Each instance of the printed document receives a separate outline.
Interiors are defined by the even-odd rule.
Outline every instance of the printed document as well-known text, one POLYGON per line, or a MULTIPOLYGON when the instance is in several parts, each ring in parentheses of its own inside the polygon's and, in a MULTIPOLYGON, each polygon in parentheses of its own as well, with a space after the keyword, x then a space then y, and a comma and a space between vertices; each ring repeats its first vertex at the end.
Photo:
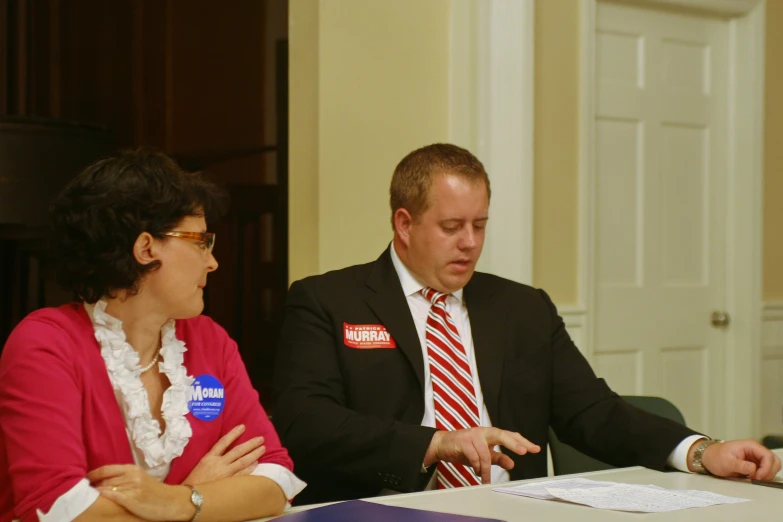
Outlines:
POLYGON ((572 478, 546 481, 510 487, 494 488, 494 491, 546 500, 558 500, 581 504, 600 509, 648 513, 672 511, 698 507, 744 502, 749 499, 730 497, 709 492, 692 490, 669 490, 652 485, 642 485, 595 481, 582 478, 572 478))

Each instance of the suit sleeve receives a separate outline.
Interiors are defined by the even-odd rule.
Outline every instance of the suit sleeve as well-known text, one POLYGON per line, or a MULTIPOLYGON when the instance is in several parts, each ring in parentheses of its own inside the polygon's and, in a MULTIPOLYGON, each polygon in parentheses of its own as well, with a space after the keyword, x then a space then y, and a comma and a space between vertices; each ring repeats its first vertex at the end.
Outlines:
POLYGON ((7 468, 11 482, 16 514, 23 521, 38 520, 36 510, 49 511, 55 501, 85 479, 87 472, 87 460, 82 432, 82 386, 69 357, 70 349, 68 336, 58 328, 43 321, 25 320, 11 335, 5 347, 0 372, 0 418, 7 468))
POLYGON ((559 315, 547 294, 540 291, 549 311, 551 328, 551 345, 553 352, 553 372, 551 425, 560 440, 593 457, 618 467, 641 465, 652 469, 663 470, 671 453, 680 442, 695 432, 676 422, 644 411, 629 404, 609 388, 603 379, 597 378, 589 364, 571 340, 559 315))
POLYGON ((300 469, 348 477, 382 488, 386 487, 401 491, 413 491, 419 487, 423 458, 436 429, 358 414, 348 405, 336 342, 338 336, 333 330, 334 323, 305 283, 300 281, 293 284, 289 291, 285 318, 278 350, 275 377, 276 406, 274 421, 282 438, 300 469))

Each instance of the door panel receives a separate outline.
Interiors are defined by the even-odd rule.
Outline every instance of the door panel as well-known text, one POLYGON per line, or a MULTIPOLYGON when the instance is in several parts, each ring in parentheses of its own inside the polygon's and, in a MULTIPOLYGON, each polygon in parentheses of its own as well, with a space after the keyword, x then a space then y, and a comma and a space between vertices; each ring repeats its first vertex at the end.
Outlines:
POLYGON ((598 3, 596 24, 595 217, 595 285, 596 291, 594 360, 597 372, 619 393, 664 396, 682 410, 690 427, 718 435, 723 428, 719 398, 723 361, 724 331, 713 328, 709 319, 712 310, 722 310, 725 303, 725 205, 728 121, 728 24, 723 20, 633 6, 598 3))

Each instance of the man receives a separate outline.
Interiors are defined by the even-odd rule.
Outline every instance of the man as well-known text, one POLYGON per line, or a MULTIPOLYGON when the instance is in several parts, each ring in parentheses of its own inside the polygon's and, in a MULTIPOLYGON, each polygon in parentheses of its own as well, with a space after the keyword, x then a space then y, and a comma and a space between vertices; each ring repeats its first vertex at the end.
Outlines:
POLYGON ((393 242, 377 261, 294 282, 290 289, 275 376, 277 403, 273 422, 296 463, 298 474, 310 484, 296 499, 302 503, 369 497, 387 490, 410 491, 436 487, 457 487, 545 476, 547 433, 550 424, 560 440, 615 466, 641 465, 655 469, 673 468, 731 476, 773 477, 782 467, 778 458, 754 441, 715 442, 681 425, 631 407, 598 379, 570 339, 549 297, 543 291, 474 270, 483 246, 491 189, 483 165, 467 151, 452 145, 436 144, 411 152, 396 166, 391 185, 393 242))

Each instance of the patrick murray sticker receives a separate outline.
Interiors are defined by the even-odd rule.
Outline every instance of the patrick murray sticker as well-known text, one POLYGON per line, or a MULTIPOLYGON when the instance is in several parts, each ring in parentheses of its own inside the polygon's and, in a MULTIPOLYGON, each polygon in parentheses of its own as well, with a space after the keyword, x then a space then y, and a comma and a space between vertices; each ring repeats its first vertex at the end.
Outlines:
POLYGON ((225 403, 225 389, 221 382, 214 376, 207 374, 203 374, 195 378, 191 386, 189 396, 188 408, 192 415, 196 418, 203 421, 210 421, 214 420, 222 413, 225 403))
POLYGON ((391 336, 385 326, 378 324, 352 325, 344 322, 344 344, 349 347, 359 349, 391 349, 397 347, 396 342, 391 336))

